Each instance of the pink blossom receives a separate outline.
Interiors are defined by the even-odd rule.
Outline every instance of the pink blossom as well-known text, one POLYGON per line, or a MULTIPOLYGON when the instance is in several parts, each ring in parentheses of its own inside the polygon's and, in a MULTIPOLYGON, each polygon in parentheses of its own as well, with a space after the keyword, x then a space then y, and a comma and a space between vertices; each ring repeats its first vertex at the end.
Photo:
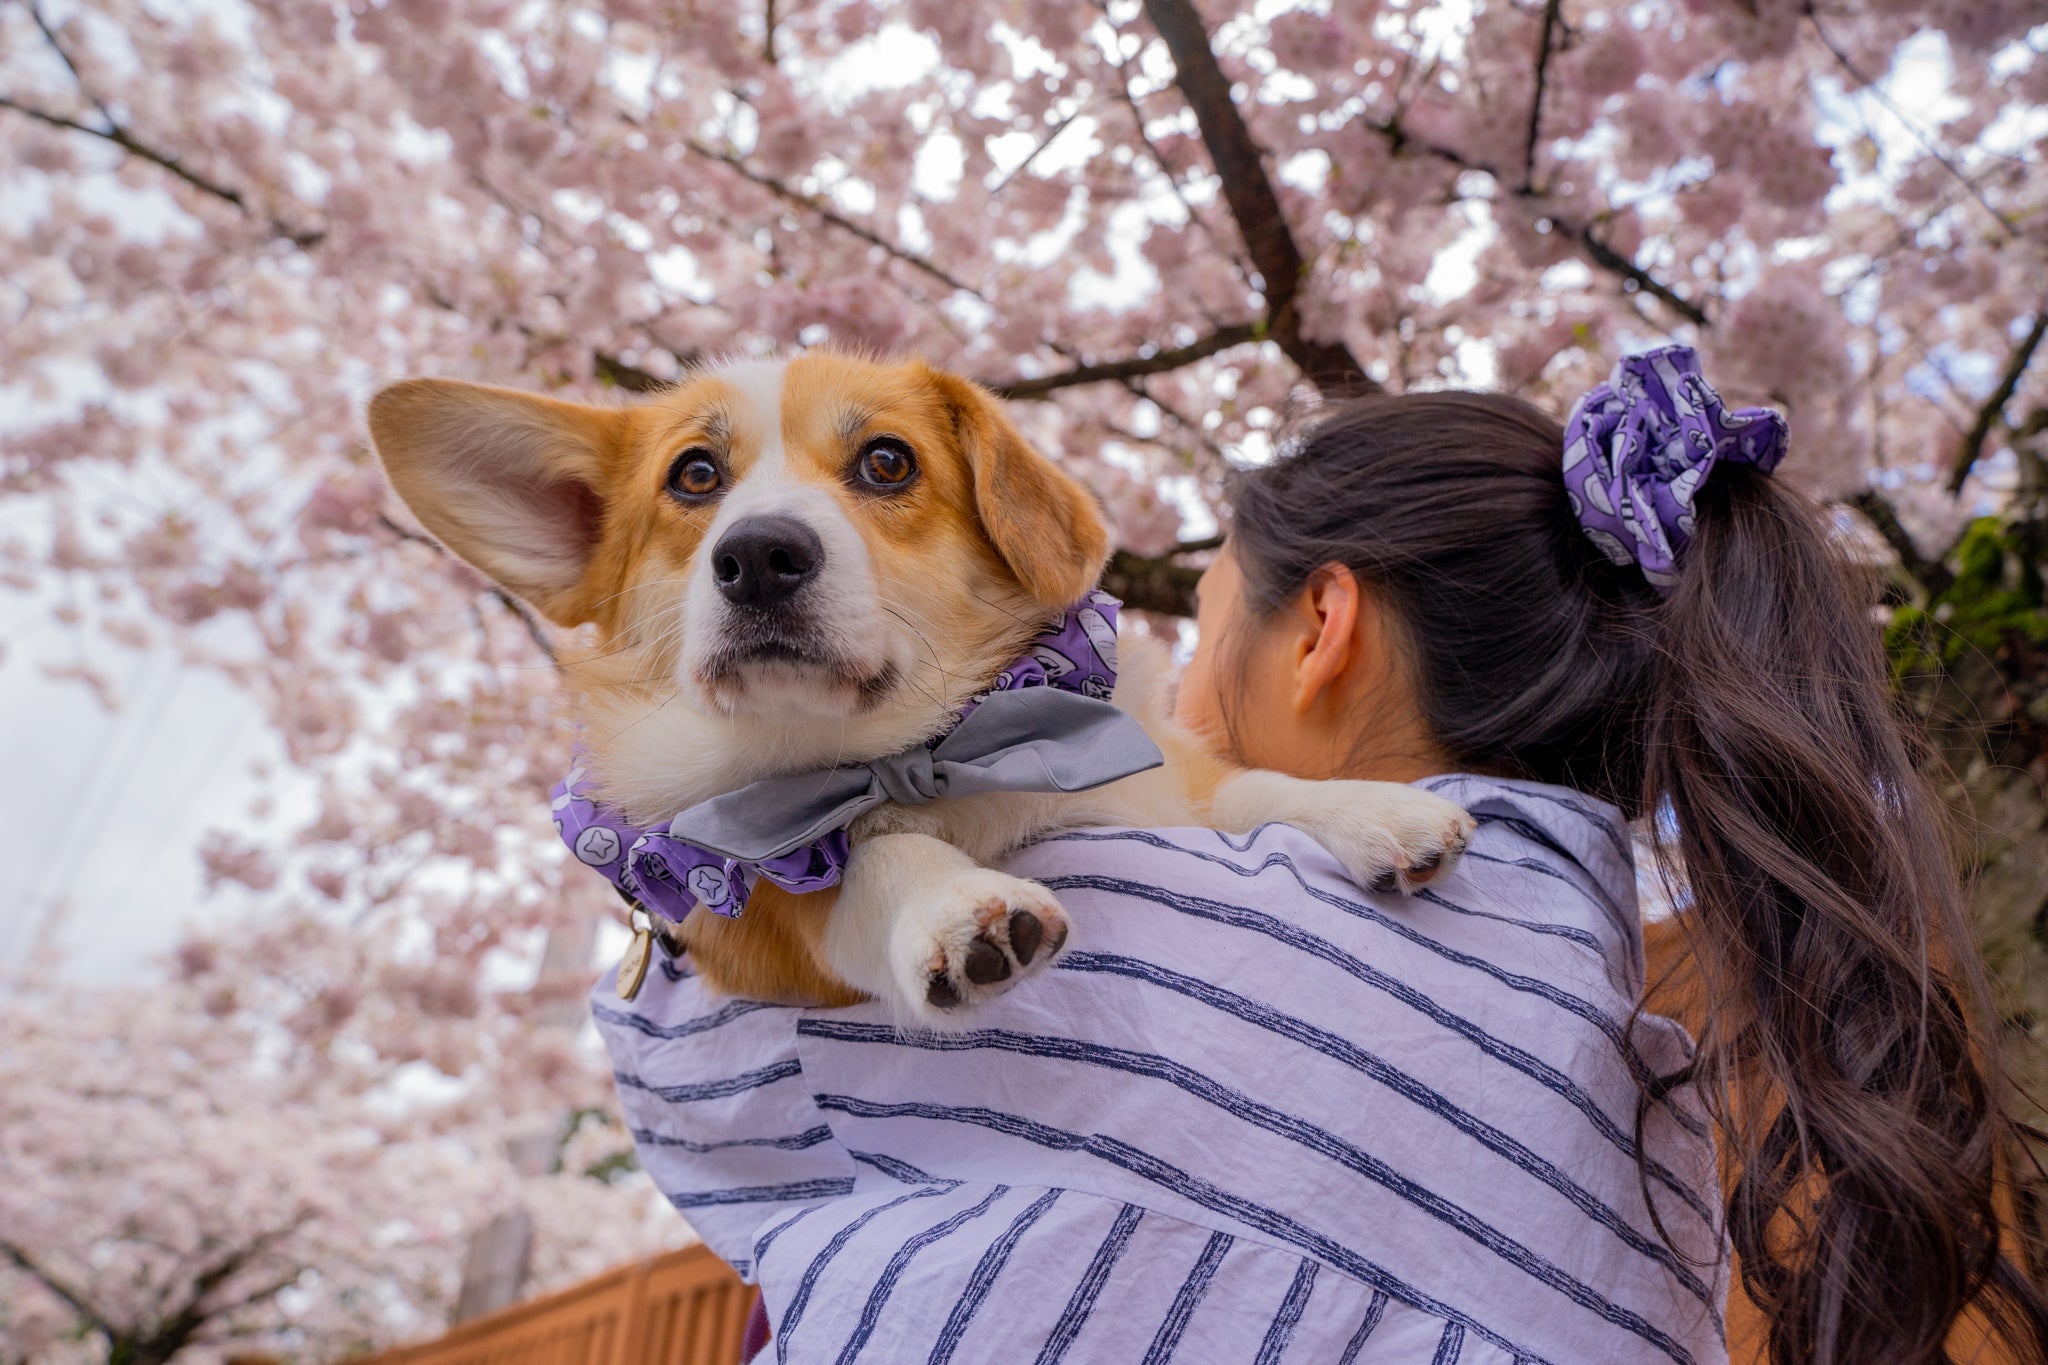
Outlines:
POLYGON ((1578 60, 1577 79, 1580 90, 1597 99, 1632 90, 1647 67, 1643 44, 1633 28, 1624 21, 1611 22, 1599 35, 1588 42, 1578 60))
POLYGON ((1732 385, 1745 385, 1751 394, 1775 396, 1780 403, 1839 397, 1851 377, 1844 322, 1838 305, 1821 292, 1810 270, 1796 268, 1771 272, 1732 308, 1711 342, 1719 374, 1732 385))
POLYGON ((1092 480, 1094 489, 1108 512, 1119 542, 1138 555, 1158 555, 1170 549, 1178 541, 1182 519, 1181 513, 1164 500, 1153 481, 1138 478, 1121 468, 1107 467, 1092 480))
POLYGON ((200 847, 199 852, 208 886, 213 888, 223 882, 234 882, 254 891, 266 891, 277 883, 278 871, 274 860, 262 849, 237 842, 228 836, 216 833, 207 837, 200 847))

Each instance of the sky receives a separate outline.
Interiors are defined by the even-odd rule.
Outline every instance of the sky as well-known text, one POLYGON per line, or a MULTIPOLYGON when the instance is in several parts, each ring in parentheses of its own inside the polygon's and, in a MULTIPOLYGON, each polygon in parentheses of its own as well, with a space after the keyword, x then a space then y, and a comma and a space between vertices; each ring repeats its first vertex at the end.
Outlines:
POLYGON ((250 766, 277 758, 277 745, 245 695, 214 673, 187 667, 168 646, 137 653, 77 638, 49 615, 48 605, 15 594, 0 595, 0 638, 8 649, 0 668, 0 837, 0 984, 25 962, 38 935, 55 929, 65 950, 67 978, 97 984, 135 979, 149 972, 188 924, 229 916, 242 907, 239 893, 207 898, 195 849, 208 828, 256 825, 247 808, 260 792, 250 766), (42 666, 71 663, 80 647, 110 672, 121 692, 119 709, 109 712, 84 686, 45 677, 42 666))

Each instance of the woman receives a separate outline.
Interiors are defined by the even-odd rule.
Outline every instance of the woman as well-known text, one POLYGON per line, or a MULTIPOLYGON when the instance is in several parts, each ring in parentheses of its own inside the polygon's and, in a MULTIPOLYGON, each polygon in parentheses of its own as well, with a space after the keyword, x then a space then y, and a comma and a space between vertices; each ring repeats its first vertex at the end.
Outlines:
POLYGON ((1970 1028, 1977 980, 1939 809, 1891 710, 1864 583, 1843 568, 1812 509, 1767 477, 1784 449, 1781 418, 1723 409, 1683 348, 1630 360, 1576 409, 1568 433, 1526 403, 1470 393, 1377 398, 1332 407, 1275 463, 1240 479, 1229 543, 1201 584, 1199 647, 1182 683, 1181 714, 1250 764, 1311 776, 1416 781, 1468 806, 1481 828, 1455 874, 1409 901, 1355 887, 1306 836, 1275 825, 1240 840, 1198 831, 1079 831, 1024 851, 1013 867, 1057 890, 1079 927, 1059 970, 977 1012, 964 1035, 901 1037, 876 1010, 806 1011, 712 997, 675 963, 627 1011, 597 1007, 645 1166, 711 1245, 759 1284, 782 1361, 1711 1361, 1724 1359, 1725 1235, 1783 1362, 1931 1362, 1966 1304, 1993 1310, 2032 1358, 2048 1358, 2048 1315, 1998 1254, 1993 1182, 2012 1130, 1997 1102, 1992 1037, 1970 1028), (1646 981, 1626 818, 1663 808, 1688 879, 1679 904, 1706 1001, 1699 1040, 1640 1008, 1646 981), (1744 1173, 1722 1200, 1710 1119, 1744 1173))

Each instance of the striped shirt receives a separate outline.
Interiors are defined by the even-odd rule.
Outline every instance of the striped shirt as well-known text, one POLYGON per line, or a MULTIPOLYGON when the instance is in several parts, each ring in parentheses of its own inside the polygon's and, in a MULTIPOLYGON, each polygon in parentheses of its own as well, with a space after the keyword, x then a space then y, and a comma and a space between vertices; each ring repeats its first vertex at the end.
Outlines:
POLYGON ((1629 1049, 1655 1073, 1682 1065, 1691 1044, 1673 1022, 1628 1018, 1644 977, 1629 836, 1614 809, 1562 788, 1457 775, 1421 784, 1469 807, 1480 827, 1456 873, 1409 900, 1361 892, 1317 844, 1286 825, 1238 837, 1205 830, 1068 832, 1024 850, 1010 867, 1055 889, 1076 925, 1057 967, 974 1012, 961 1034, 900 1034, 878 1007, 812 1011, 717 996, 679 963, 661 963, 634 1005, 622 1007, 601 987, 593 1003, 645 1168, 710 1245, 761 1287, 781 1362, 1499 1362, 1725 1362, 1721 1309, 1726 1275, 1712 1140, 1691 1093, 1649 1111, 1639 1135, 1629 1049))

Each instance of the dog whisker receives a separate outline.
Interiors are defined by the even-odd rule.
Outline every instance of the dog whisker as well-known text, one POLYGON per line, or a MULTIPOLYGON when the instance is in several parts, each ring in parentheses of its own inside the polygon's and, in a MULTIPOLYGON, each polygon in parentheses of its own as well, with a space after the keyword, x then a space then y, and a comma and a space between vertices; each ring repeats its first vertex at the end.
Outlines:
POLYGON ((601 607, 631 593, 656 587, 674 584, 686 584, 689 580, 688 576, 676 576, 649 580, 642 583, 633 584, 594 603, 593 607, 601 607))

